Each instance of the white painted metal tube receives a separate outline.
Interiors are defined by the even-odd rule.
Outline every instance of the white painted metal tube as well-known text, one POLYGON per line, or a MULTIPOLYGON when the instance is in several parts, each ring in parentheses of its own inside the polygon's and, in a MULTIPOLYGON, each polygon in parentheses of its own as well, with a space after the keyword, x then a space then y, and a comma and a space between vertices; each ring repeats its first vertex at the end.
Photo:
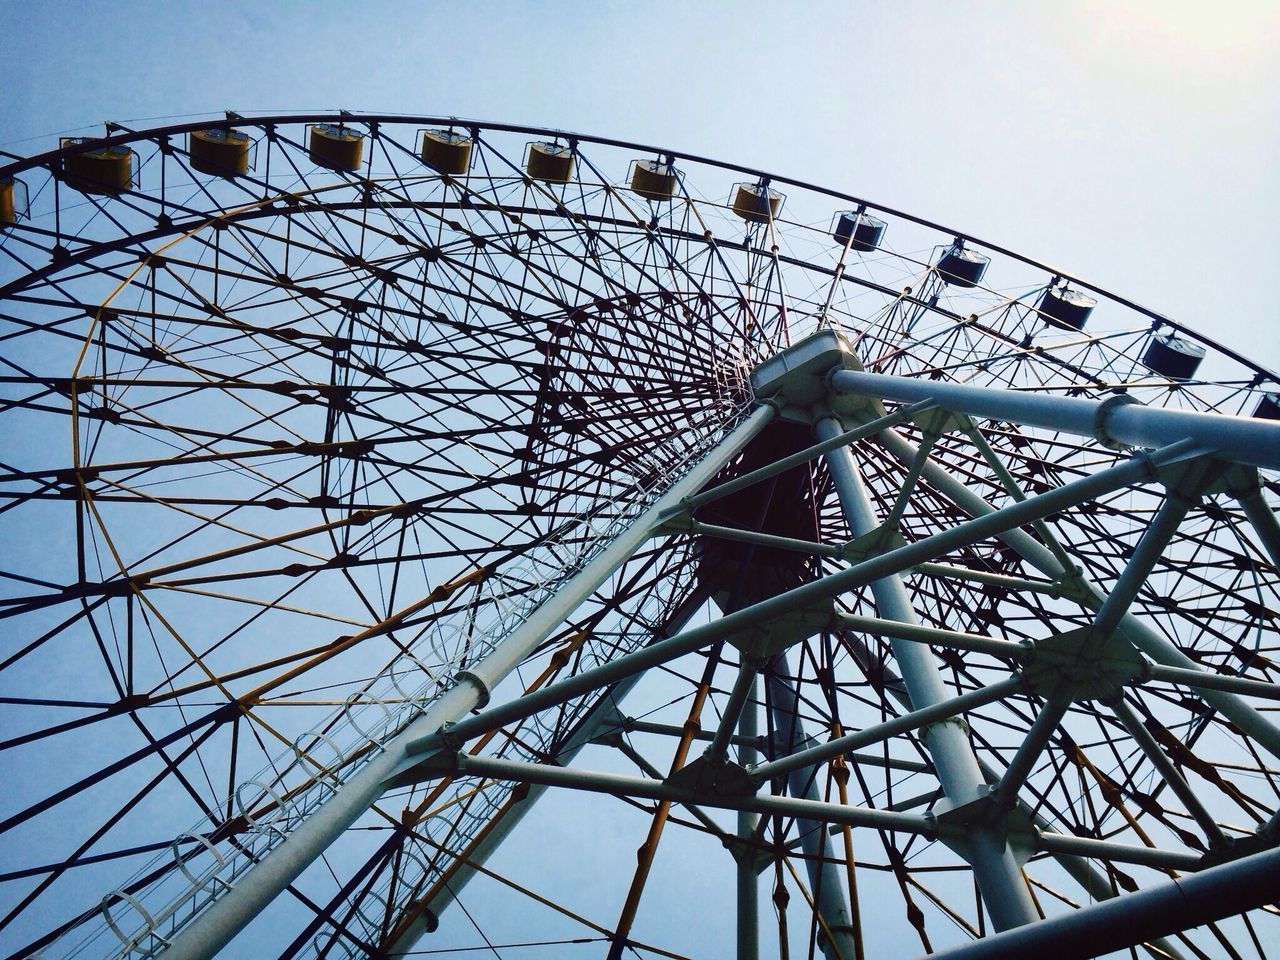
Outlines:
POLYGON ((551 600, 536 610, 516 633, 525 635, 519 643, 504 642, 481 662, 470 668, 467 675, 479 679, 489 690, 528 656, 537 645, 598 588, 611 573, 645 543, 667 512, 708 483, 724 464, 776 416, 776 409, 769 405, 761 405, 718 445, 717 449, 695 466, 573 578, 561 588, 551 600))
POLYGON ((1053 957, 1057 960, 1084 960, 1146 942, 1273 902, 1280 894, 1280 850, 1271 850, 1204 870, 1203 872, 1052 918, 1019 929, 933 955, 932 960, 1022 960, 1029 957, 1053 957))
MULTIPOLYGON (((976 825, 970 830, 969 858, 987 910, 996 928, 1001 930, 1035 921, 1039 916, 1017 862, 1002 835, 990 826, 976 825)), ((953 720, 943 720, 927 728, 923 737, 948 800, 959 806, 987 796, 987 786, 962 724, 953 720)), ((914 708, 919 709, 954 700, 943 681, 932 651, 926 645, 894 638, 889 641, 914 708)), ((825 455, 845 516, 855 538, 872 532, 881 526, 848 446, 839 447, 825 455)), ((870 583, 880 617, 915 625, 919 622, 902 578, 897 573, 870 583)), ((842 424, 831 416, 815 423, 815 434, 823 441, 845 432, 842 424)))
POLYGON ((628 775, 458 753, 450 756, 456 774, 566 787, 627 797, 633 797, 733 810, 746 810, 762 814, 774 814, 852 826, 901 831, 933 836, 937 827, 931 817, 907 813, 768 794, 740 796, 719 794, 672 785, 660 780, 628 775))
MULTIPOLYGON (((745 846, 736 851, 736 960, 759 960, 759 885, 755 851, 745 846)), ((741 747, 738 755, 739 763, 744 766, 756 763, 757 748, 752 741, 757 737, 758 727, 757 719, 758 679, 753 676, 748 698, 739 718, 738 733, 749 744, 741 747)), ((753 836, 758 823, 758 814, 743 810, 737 813, 737 836, 745 840, 753 836)))
MULTIPOLYGON (((446 775, 460 775, 572 788, 618 796, 662 800, 689 805, 780 815, 830 823, 912 833, 932 838, 938 834, 936 817, 783 796, 722 794, 672 785, 657 779, 460 753, 438 756, 432 762, 432 770, 423 770, 423 781, 446 775)), ((1065 853, 1097 859, 1179 870, 1196 870, 1203 862, 1200 854, 1132 845, 1043 831, 1036 836, 1036 850, 1054 853, 1065 853)))
MULTIPOLYGON (((390 957, 411 955, 422 936, 431 931, 430 923, 459 897, 467 884, 548 789, 547 785, 531 784, 522 799, 515 800, 497 822, 490 821, 477 845, 466 852, 466 858, 429 902, 418 904, 412 921, 396 933, 384 952, 390 957)), ((568 765, 582 748, 601 732, 626 696, 643 675, 635 674, 609 687, 602 687, 600 696, 553 759, 560 765, 568 765)), ((666 626, 666 633, 678 631, 705 601, 705 595, 695 592, 675 612, 666 626)))
POLYGON ((673 638, 609 662, 459 721, 446 736, 432 734, 407 744, 406 770, 412 765, 412 756, 432 753, 448 746, 450 740, 464 741, 617 680, 700 648, 715 640, 819 600, 832 597, 945 555, 952 549, 993 536, 1003 536, 1023 524, 1117 489, 1151 480, 1157 467, 1188 454, 1189 440, 1133 459, 1069 483, 1062 487, 995 510, 991 509, 971 520, 857 563, 849 568, 730 613, 713 622, 694 627, 673 638))
MULTIPOLYGON (((816 909, 830 934, 819 937, 820 948, 828 960, 853 960, 856 954, 851 914, 843 889, 841 872, 832 854, 830 838, 823 822, 809 818, 797 818, 796 826, 806 858, 806 865, 816 909)), ((809 741, 799 714, 798 698, 790 680, 774 672, 767 675, 766 682, 774 725, 788 754, 809 741)), ((819 768, 815 765, 791 770, 787 777, 790 795, 819 803, 817 783, 819 768)), ((778 657, 778 664, 790 671, 785 653, 778 657)))
POLYGON ((1254 487, 1232 492, 1241 505, 1254 529, 1275 566, 1280 570, 1280 524, 1275 513, 1263 498, 1260 487, 1254 487))
POLYGON ((848 754, 856 749, 877 744, 891 737, 962 715, 967 710, 986 705, 1016 694, 1021 689, 1021 679, 1011 677, 955 697, 945 698, 940 701, 872 726, 791 752, 772 761, 752 767, 748 770, 753 781, 759 783, 848 754))
POLYGON ((839 369, 831 375, 832 385, 839 391, 910 403, 931 399, 948 409, 981 418, 1007 421, 1100 439, 1122 447, 1160 447, 1188 437, 1216 451, 1223 460, 1280 470, 1280 423, 1261 419, 1148 407, 1131 400, 1118 401, 1119 394, 1101 401, 1026 391, 976 387, 946 382, 839 369))

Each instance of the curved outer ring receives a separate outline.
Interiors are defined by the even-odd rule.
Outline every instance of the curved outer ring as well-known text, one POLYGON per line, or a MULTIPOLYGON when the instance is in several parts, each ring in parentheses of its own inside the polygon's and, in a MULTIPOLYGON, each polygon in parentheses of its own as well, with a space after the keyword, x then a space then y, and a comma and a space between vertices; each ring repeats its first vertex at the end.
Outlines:
MULTIPOLYGON (((1280 376, 1239 353, 1166 316, 1051 265, 980 238, 898 210, 814 184, 691 153, 662 149, 630 141, 586 135, 555 129, 439 116, 341 112, 331 113, 274 114, 255 116, 234 114, 217 119, 188 122, 110 135, 94 142, 96 147, 124 144, 205 129, 228 127, 243 124, 268 128, 275 125, 335 122, 354 122, 372 126, 382 123, 461 126, 475 132, 486 130, 566 139, 572 149, 582 142, 659 154, 671 161, 682 159, 759 178, 768 183, 781 183, 857 205, 935 230, 1042 270, 1151 318, 1156 328, 1165 324, 1256 372, 1258 385, 1268 380, 1280 385, 1280 376)), ((0 167, 0 179, 11 178, 29 169, 53 166, 65 156, 82 151, 82 146, 55 149, 0 167)))

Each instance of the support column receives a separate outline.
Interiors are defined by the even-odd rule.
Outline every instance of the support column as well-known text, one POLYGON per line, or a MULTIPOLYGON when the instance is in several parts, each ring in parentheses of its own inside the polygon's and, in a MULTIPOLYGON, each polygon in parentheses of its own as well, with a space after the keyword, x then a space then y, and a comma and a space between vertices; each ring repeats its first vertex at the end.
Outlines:
POLYGON ((1274 512, 1263 497, 1257 475, 1254 472, 1247 483, 1232 488, 1231 492, 1240 504, 1273 563, 1280 570, 1280 524, 1274 512))
MULTIPOLYGON (((843 892, 842 873, 834 858, 829 836, 824 823, 800 818, 797 825, 806 859, 810 883, 817 911, 836 942, 832 943, 823 933, 817 939, 827 960, 852 960, 856 955, 851 914, 843 892)), ((766 682, 775 730, 781 742, 783 754, 793 753, 808 746, 810 740, 799 717, 798 700, 791 682, 775 670, 768 673, 766 682)), ((813 801, 821 801, 817 786, 819 765, 793 770, 787 775, 791 796, 813 801)), ((774 662, 790 675, 788 660, 784 652, 774 662)))
POLYGON ((380 754, 367 762, 304 822, 240 878, 222 896, 179 931, 163 954, 166 960, 210 960, 316 859, 387 790, 387 781, 403 763, 406 744, 438 731, 446 723, 454 722, 487 701, 491 690, 528 656, 648 538, 666 512, 706 484, 727 461, 774 418, 776 411, 768 405, 759 407, 625 529, 495 647, 488 656, 455 676, 456 683, 391 740, 380 754))
MULTIPOLYGON (((737 960, 759 960, 759 902, 757 852, 744 844, 736 852, 737 883, 737 960)), ((738 733, 749 741, 754 741, 758 734, 757 717, 758 681, 753 678, 747 700, 739 718, 738 733)), ((754 812, 740 810, 737 815, 737 837, 747 841, 754 835, 759 818, 754 812)), ((739 763, 745 768, 758 760, 758 751, 754 743, 744 743, 739 750, 739 763)))
POLYGON ((936 960, 1021 960, 1038 957, 1052 957, 1056 960, 1085 960, 1145 943, 1156 943, 1156 939, 1270 904, 1280 897, 1280 850, 1271 850, 1185 876, 1169 882, 1045 920, 1026 928, 970 943, 935 955, 936 960))
MULTIPOLYGON (((985 905, 995 927, 1002 931, 1039 919, 1018 863, 997 828, 978 824, 971 829, 969 857, 985 905)), ((932 725, 925 733, 925 741, 947 799, 956 806, 986 797, 989 792, 961 721, 954 719, 932 725)), ((890 644, 915 710, 951 699, 931 651, 923 644, 891 638, 890 644)), ((855 538, 871 533, 880 525, 849 448, 840 446, 825 455, 845 516, 855 538)), ((870 584, 880 618, 912 624, 919 623, 900 575, 891 575, 870 584)), ((815 434, 823 441, 844 432, 843 425, 833 417, 825 417, 815 424, 815 434)))

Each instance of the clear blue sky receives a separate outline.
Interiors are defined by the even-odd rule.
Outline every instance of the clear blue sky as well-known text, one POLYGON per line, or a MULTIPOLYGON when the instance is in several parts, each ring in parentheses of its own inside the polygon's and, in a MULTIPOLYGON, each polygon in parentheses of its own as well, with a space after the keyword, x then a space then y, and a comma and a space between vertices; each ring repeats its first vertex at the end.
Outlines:
POLYGON ((95 2, 0 0, 0 148, 20 152, 48 146, 50 134, 101 122, 197 112, 325 107, 435 113, 542 124, 665 145, 809 179, 929 217, 1054 263, 1233 343, 1255 348, 1261 361, 1280 367, 1276 301, 1270 283, 1280 239, 1280 66, 1273 55, 1280 37, 1280 4, 1263 0, 1036 3, 860 3, 374 2, 95 2))
POLYGON ((57 134, 116 120, 241 111, 337 108, 442 114, 551 126, 649 143, 745 164, 830 186, 948 224, 1069 270, 1280 368, 1280 301, 1273 284, 1280 245, 1280 4, 1272 0, 1097 2, 735 3, 603 2, 397 2, 210 0, 0 0, 0 149, 26 154, 54 146, 57 134))

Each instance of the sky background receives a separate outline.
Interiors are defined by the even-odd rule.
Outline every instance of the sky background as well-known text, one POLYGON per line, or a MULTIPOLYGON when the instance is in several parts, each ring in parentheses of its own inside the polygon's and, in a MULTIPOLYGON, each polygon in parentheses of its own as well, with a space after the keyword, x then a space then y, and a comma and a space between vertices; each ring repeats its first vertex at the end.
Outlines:
POLYGON ((1191 326, 1275 369, 1280 368, 1280 320, 1275 279, 1280 243, 1280 3, 1248 0, 1132 2, 702 3, 470 3, 348 2, 0 0, 0 150, 24 155, 55 147, 57 134, 98 132, 105 119, 141 126, 145 119, 240 111, 333 109, 434 114, 562 128, 667 147, 788 175, 925 217, 1052 264, 1191 326))
POLYGON ((55 134, 121 120, 238 110, 337 108, 431 113, 550 126, 638 141, 754 166, 850 192, 1013 248, 1138 301, 1280 368, 1274 271, 1280 240, 1280 59, 1280 4, 1258 0, 1029 3, 526 3, 122 2, 0 0, 0 149, 24 153, 48 148, 55 134))

